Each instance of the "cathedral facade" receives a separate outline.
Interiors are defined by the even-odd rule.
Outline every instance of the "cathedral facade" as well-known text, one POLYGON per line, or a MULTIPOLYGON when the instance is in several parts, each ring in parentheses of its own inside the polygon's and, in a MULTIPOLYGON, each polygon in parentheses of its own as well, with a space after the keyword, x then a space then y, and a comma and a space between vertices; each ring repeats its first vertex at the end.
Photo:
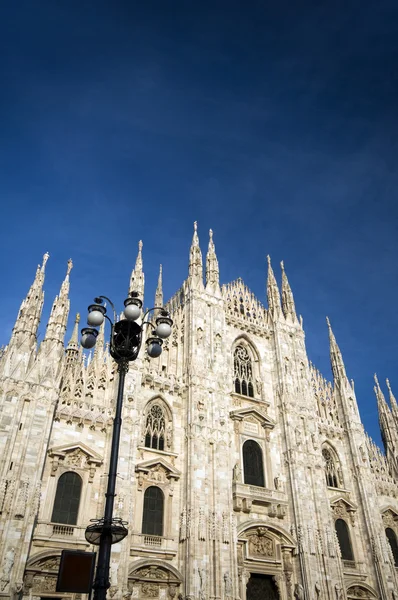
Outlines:
MULTIPOLYGON (((342 356, 328 321, 333 383, 326 381, 307 357, 302 319, 297 317, 293 295, 282 263, 282 284, 280 290, 268 258, 267 309, 240 279, 220 287, 218 263, 211 231, 204 272, 196 224, 189 257, 189 274, 181 288, 165 305, 175 324, 159 358, 150 360, 143 349, 126 376, 115 515, 128 523, 129 536, 112 547, 109 598, 117 600, 274 600, 398 600, 398 406, 388 383, 389 403, 376 379, 375 387, 385 454, 368 437, 361 422, 353 382, 348 380, 342 356)), ((2 349, 0 361, 0 599, 34 600, 79 599, 80 595, 55 592, 62 549, 95 550, 85 539, 85 530, 91 519, 103 516, 118 374, 101 327, 94 353, 87 357, 78 344, 79 315, 69 342, 64 340, 69 312, 70 261, 59 295, 55 298, 43 340, 37 345, 37 335, 44 299, 45 256, 19 312, 8 346, 2 349)), ((144 296, 142 243, 128 289, 144 296)), ((163 305, 161 271, 154 305, 163 305)))

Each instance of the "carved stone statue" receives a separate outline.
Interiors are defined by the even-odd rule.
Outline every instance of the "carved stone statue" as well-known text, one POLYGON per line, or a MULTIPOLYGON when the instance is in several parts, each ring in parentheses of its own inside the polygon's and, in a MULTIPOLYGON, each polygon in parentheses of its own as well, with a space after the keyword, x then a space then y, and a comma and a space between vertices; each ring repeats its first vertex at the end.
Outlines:
POLYGON ((206 596, 206 572, 205 568, 201 567, 198 567, 199 581, 200 582, 199 597, 200 600, 205 600, 206 596))
POLYGON ((344 598, 343 588, 337 584, 335 584, 335 586, 336 600, 343 600, 344 598))
POLYGON ((10 576, 14 562, 15 556, 15 550, 12 546, 6 553, 3 560, 1 573, 0 580, 0 587, 1 591, 4 591, 8 585, 10 581, 10 576))
POLYGON ((296 583, 294 589, 294 596, 296 600, 305 600, 304 591, 302 584, 298 583, 296 583))
POLYGON ((232 582, 231 577, 229 571, 228 571, 224 574, 225 594, 225 598, 231 598, 232 596, 233 591, 232 590, 232 582))
POLYGON ((233 481, 239 481, 241 477, 241 469, 239 464, 237 463, 236 463, 233 469, 233 481))

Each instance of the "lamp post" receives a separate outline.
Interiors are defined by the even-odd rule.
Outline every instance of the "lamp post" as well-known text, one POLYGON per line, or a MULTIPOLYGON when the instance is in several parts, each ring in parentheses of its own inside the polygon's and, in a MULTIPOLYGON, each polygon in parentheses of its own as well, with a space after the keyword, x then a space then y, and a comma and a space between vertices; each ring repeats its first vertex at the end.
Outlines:
POLYGON ((115 416, 113 423, 112 439, 104 517, 99 520, 93 520, 86 530, 85 535, 88 542, 99 546, 97 566, 94 584, 94 600, 105 600, 107 591, 110 586, 109 577, 109 570, 111 554, 111 545, 124 539, 128 532, 126 527, 127 523, 113 516, 119 447, 122 419, 122 407, 125 377, 128 371, 130 362, 136 360, 142 344, 143 330, 144 325, 154 326, 152 334, 146 341, 148 355, 153 359, 161 355, 163 340, 169 337, 171 333, 172 321, 167 311, 160 307, 149 309, 142 317, 141 325, 136 322, 142 315, 142 302, 138 297, 138 292, 131 292, 129 296, 124 302, 124 319, 118 319, 114 304, 105 296, 96 297, 93 304, 88 307, 89 314, 87 320, 89 327, 81 329, 81 345, 86 349, 94 348, 99 331, 95 329, 107 319, 111 325, 110 346, 110 353, 118 366, 119 377, 115 416), (155 321, 156 327, 145 317, 155 310, 160 312, 155 321), (104 300, 113 308, 113 321, 108 316, 104 300))

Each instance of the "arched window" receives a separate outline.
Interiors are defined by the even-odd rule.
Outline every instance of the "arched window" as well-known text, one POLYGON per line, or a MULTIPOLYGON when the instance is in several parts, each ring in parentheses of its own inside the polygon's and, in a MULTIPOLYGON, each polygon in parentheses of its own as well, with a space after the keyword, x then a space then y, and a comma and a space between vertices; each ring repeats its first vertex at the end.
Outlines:
POLYGON ((337 462, 330 449, 324 447, 322 450, 322 455, 324 459, 325 463, 325 471, 326 481, 328 486, 336 488, 340 487, 342 483, 340 480, 340 470, 337 465, 337 462))
POLYGON ((59 523, 71 525, 76 525, 77 521, 82 485, 82 481, 80 476, 73 472, 65 472, 58 480, 56 493, 51 520, 54 523, 59 523))
POLYGON ((398 549, 397 538, 395 533, 393 529, 389 528, 386 528, 385 532, 392 551, 393 556, 395 565, 395 567, 398 567, 398 549))
POLYGON ((335 527, 338 540, 341 552, 341 556, 343 560, 354 561, 354 557, 350 537, 349 530, 346 522, 342 519, 337 519, 335 522, 335 527))
POLYGON ((234 370, 235 392, 242 395, 250 397, 254 397, 253 375, 251 358, 247 350, 244 346, 240 345, 235 348, 234 355, 234 370))
POLYGON ((163 451, 165 446, 165 416, 164 411, 159 404, 153 404, 149 410, 146 420, 145 437, 145 446, 151 448, 163 451))
POLYGON ((147 488, 145 493, 144 500, 142 527, 142 533, 150 535, 163 536, 163 515, 164 497, 161 489, 155 486, 152 486, 147 488))
POLYGON ((253 440, 247 440, 243 446, 243 455, 244 477, 244 483, 261 487, 265 487, 262 452, 261 448, 258 443, 253 440))

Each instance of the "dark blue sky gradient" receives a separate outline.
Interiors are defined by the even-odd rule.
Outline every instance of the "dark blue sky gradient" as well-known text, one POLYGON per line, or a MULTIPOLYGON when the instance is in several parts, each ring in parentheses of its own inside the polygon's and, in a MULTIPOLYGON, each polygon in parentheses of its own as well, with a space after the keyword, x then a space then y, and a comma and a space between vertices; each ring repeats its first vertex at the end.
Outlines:
POLYGON ((0 224, 2 300, 0 318, 0 343, 7 343, 20 302, 26 292, 43 253, 48 250, 51 256, 47 268, 45 317, 58 290, 70 255, 75 265, 71 278, 72 313, 84 311, 92 296, 103 292, 123 302, 139 239, 143 238, 147 305, 153 296, 159 263, 163 262, 165 297, 172 295, 186 276, 193 220, 198 220, 202 252, 206 252, 209 226, 213 228, 223 283, 240 276, 265 303, 266 253, 270 254, 279 280, 279 260, 284 259, 299 313, 303 313, 309 358, 330 378, 326 314, 330 316, 350 377, 355 378, 358 401, 366 428, 379 441, 372 376, 376 370, 381 381, 388 376, 398 395, 397 353, 398 229, 397 199, 398 7, 396 0, 381 0, 377 3, 315 1, 291 2, 178 1, 28 1, 5 3, 1 10, 0 178, 1 216, 0 224))

